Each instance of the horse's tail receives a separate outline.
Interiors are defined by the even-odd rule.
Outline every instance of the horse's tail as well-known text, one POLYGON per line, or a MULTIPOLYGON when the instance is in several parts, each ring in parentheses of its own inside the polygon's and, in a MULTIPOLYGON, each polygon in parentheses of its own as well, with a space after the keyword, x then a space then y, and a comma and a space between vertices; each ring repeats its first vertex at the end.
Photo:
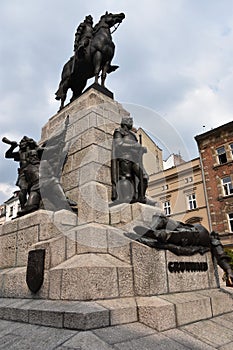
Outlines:
POLYGON ((107 71, 108 74, 114 71, 120 67, 116 65, 110 65, 107 71))

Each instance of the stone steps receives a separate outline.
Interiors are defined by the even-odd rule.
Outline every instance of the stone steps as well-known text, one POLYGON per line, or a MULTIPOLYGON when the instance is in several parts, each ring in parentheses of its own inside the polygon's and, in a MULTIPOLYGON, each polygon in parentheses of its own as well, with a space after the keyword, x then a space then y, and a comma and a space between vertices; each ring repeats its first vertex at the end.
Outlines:
POLYGON ((132 266, 108 254, 88 253, 90 254, 81 254, 73 257, 52 269, 49 272, 50 285, 49 294, 49 299, 76 300, 90 300, 105 299, 134 296, 133 285, 132 266))
POLYGON ((219 289, 212 289, 193 292, 178 293, 147 297, 142 297, 116 298, 107 300, 89 301, 44 300, 38 299, 24 299, 0 298, 0 319, 54 327, 81 330, 86 330, 136 322, 140 322, 158 331, 163 331, 193 323, 198 321, 207 319, 233 311, 233 300, 231 295, 219 289))

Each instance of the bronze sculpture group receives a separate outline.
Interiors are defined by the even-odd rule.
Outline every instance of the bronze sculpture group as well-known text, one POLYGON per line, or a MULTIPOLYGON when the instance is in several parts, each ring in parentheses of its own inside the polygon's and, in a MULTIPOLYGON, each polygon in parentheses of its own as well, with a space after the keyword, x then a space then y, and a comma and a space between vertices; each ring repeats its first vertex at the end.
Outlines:
POLYGON ((126 234, 126 236, 130 237, 135 240, 152 248, 168 250, 179 256, 190 256, 198 253, 202 255, 210 250, 212 254, 216 259, 218 264, 225 272, 227 280, 229 286, 233 286, 233 272, 229 263, 230 258, 225 252, 218 233, 214 231, 210 233, 205 227, 200 224, 186 224, 172 219, 166 216, 162 213, 153 215, 150 226, 135 226, 134 229, 135 233, 126 234))
MULTIPOLYGON (((65 139, 66 131, 70 120, 66 119, 64 129, 40 146, 31 138, 24 136, 19 143, 3 138, 2 141, 10 145, 4 157, 13 159, 19 163, 17 184, 20 188, 19 197, 21 209, 18 213, 19 217, 41 208, 42 200, 47 201, 46 209, 56 210, 63 209, 71 210, 76 204, 66 197, 60 183, 60 179, 67 154, 65 139), (19 147, 18 151, 14 150, 19 147)), ((79 25, 75 34, 74 54, 64 66, 62 73, 62 78, 55 98, 62 101, 60 109, 64 107, 67 92, 70 87, 73 93, 72 100, 80 96, 89 78, 95 77, 95 83, 98 84, 98 79, 101 71, 101 85, 104 86, 107 73, 117 70, 118 66, 110 65, 114 55, 115 46, 112 40, 110 28, 122 22, 125 17, 124 13, 114 14, 106 12, 94 27, 92 16, 86 16, 85 20, 79 25)), ((136 234, 126 234, 141 243, 157 249, 167 249, 178 255, 190 255, 198 253, 203 254, 210 250, 216 258, 218 263, 226 273, 229 285, 233 286, 233 273, 217 233, 213 232, 211 234, 201 225, 188 225, 169 219, 161 214, 153 217, 150 227, 136 226, 135 230, 136 234)), ((148 176, 143 166, 143 154, 147 152, 133 130, 133 120, 129 117, 124 117, 119 128, 115 129, 113 136, 113 141, 111 165, 112 197, 112 204, 129 203, 139 202, 145 204, 155 205, 145 196, 148 185, 148 176)))
POLYGON ((16 184, 20 189, 19 193, 20 209, 17 215, 22 216, 42 208, 53 210, 65 209, 70 210, 75 207, 75 203, 69 200, 65 195, 60 183, 61 173, 66 159, 67 151, 65 148, 65 137, 68 124, 68 117, 65 122, 65 127, 62 131, 45 142, 40 146, 31 138, 24 136, 18 144, 16 141, 11 141, 4 137, 2 140, 5 143, 10 144, 10 148, 6 151, 5 156, 6 158, 10 158, 19 163, 18 176, 16 184), (18 151, 14 150, 19 147, 18 151))

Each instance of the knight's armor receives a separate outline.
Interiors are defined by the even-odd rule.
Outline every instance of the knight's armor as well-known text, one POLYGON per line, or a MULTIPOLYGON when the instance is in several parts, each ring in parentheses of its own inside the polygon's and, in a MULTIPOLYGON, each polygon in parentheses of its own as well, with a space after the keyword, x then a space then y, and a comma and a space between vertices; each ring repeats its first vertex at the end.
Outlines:
POLYGON ((92 23, 93 25, 92 16, 87 16, 84 21, 78 27, 75 35, 74 50, 79 55, 77 56, 82 57, 85 55, 86 51, 87 48, 93 35, 93 28, 92 23))

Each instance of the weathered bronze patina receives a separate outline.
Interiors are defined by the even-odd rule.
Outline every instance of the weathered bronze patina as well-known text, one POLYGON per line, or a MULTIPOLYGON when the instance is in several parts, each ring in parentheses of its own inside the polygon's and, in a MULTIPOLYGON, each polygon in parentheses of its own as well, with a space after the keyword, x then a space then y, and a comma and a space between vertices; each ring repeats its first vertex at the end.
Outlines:
POLYGON ((116 70, 119 67, 115 65, 111 65, 115 50, 115 46, 113 42, 110 29, 116 25, 121 23, 125 17, 124 13, 114 14, 106 12, 100 19, 98 23, 93 28, 93 20, 91 15, 87 16, 83 22, 78 27, 75 35, 74 48, 74 54, 64 66, 62 72, 59 87, 55 94, 57 100, 61 100, 61 104, 60 109, 63 109, 68 89, 72 90, 73 94, 71 101, 80 96, 86 85, 89 78, 95 77, 95 83, 98 83, 98 79, 101 73, 101 85, 104 86, 105 84, 106 75, 116 70))

